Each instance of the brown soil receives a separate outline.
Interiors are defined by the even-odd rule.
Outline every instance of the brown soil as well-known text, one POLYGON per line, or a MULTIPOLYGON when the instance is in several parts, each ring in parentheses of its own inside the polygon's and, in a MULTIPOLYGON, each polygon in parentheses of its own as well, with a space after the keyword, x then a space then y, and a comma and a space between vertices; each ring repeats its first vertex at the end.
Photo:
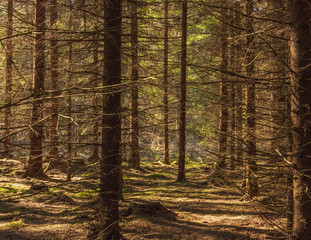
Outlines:
MULTIPOLYGON (((234 186, 233 181, 225 186, 208 186, 205 181, 206 173, 197 166, 187 170, 188 181, 183 183, 174 182, 176 178, 176 166, 166 166, 150 165, 144 167, 144 172, 124 170, 124 201, 120 202, 121 227, 123 236, 127 239, 166 239, 186 240, 221 239, 227 240, 234 239, 268 239, 279 235, 285 220, 274 210, 268 210, 261 205, 259 199, 251 201, 244 201, 241 192, 234 186)), ((37 240, 61 240, 88 239, 96 227, 97 197, 98 183, 96 173, 82 170, 69 182, 65 181, 66 177, 62 172, 55 169, 47 173, 48 178, 40 179, 21 178, 20 165, 18 161, 8 165, 0 161, 0 239, 9 240, 37 240)))

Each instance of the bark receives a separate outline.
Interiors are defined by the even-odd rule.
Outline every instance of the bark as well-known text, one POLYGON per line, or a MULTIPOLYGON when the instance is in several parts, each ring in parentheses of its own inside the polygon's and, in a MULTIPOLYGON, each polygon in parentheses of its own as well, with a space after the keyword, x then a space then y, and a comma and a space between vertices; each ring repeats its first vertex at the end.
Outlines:
POLYGON ((293 232, 295 239, 304 240, 310 239, 311 233, 311 203, 310 199, 311 191, 311 130, 310 125, 311 115, 310 111, 311 103, 311 83, 310 79, 311 73, 311 44, 310 21, 311 10, 308 1, 302 0, 290 1, 290 7, 289 11, 291 20, 290 41, 291 81, 291 103, 293 131, 292 130, 293 144, 293 149, 294 179, 293 183, 294 189, 294 205, 293 228, 293 232))
POLYGON ((34 177, 38 175, 42 174, 42 137, 43 131, 42 127, 43 115, 43 102, 42 98, 44 91, 45 58, 45 40, 44 42, 45 34, 44 30, 45 28, 45 0, 35 0, 35 21, 34 44, 34 61, 33 90, 33 98, 31 115, 30 134, 30 151, 28 169, 28 173, 30 177, 34 177))
POLYGON ((253 12, 253 0, 246 0, 246 16, 248 16, 246 20, 246 50, 246 75, 248 78, 246 84, 246 94, 245 98, 246 104, 246 132, 247 130, 246 143, 247 148, 246 151, 246 159, 247 163, 246 176, 247 197, 252 198, 258 194, 257 171, 256 156, 256 108, 255 104, 256 94, 256 85, 252 78, 254 75, 254 62, 255 58, 254 47, 254 40, 253 18, 251 17, 253 12))
POLYGON ((139 118, 138 113, 139 115, 138 94, 138 80, 139 76, 138 67, 138 25, 137 6, 138 2, 134 0, 131 4, 131 62, 131 83, 132 81, 131 90, 131 155, 129 163, 131 168, 138 169, 140 168, 139 143, 139 118))
MULTIPOLYGON (((72 123, 72 100, 71 96, 68 96, 66 100, 68 118, 67 123, 67 180, 71 182, 72 172, 72 167, 71 169, 72 163, 72 132, 73 128, 72 123)), ((67 83, 66 83, 68 90, 71 86, 72 78, 72 43, 70 40, 68 47, 68 76, 67 83)), ((72 0, 68 0, 69 2, 70 15, 69 16, 69 29, 71 29, 72 25, 72 0)))
POLYGON ((222 4, 224 8, 222 8, 221 17, 222 17, 221 26, 221 65, 220 88, 220 98, 219 121, 219 131, 218 150, 218 154, 219 158, 216 167, 216 173, 224 169, 226 157, 227 147, 228 122, 228 83, 226 73, 228 70, 228 32, 226 20, 227 16, 227 10, 225 7, 225 1, 222 4))
POLYGON ((105 93, 103 104, 102 137, 102 158, 100 161, 100 202, 101 216, 103 239, 120 239, 119 224, 118 205, 120 199, 121 177, 121 157, 120 153, 121 131, 121 121, 120 117, 121 107, 121 95, 120 91, 121 75, 121 0, 115 0, 113 1, 105 1, 105 11, 104 9, 105 25, 104 60, 104 76, 103 83, 107 90, 105 93))
POLYGON ((50 64, 51 68, 50 73, 50 89, 51 93, 50 108, 50 115, 51 113, 50 122, 50 132, 49 139, 50 145, 49 150, 48 157, 54 164, 59 161, 58 150, 58 103, 57 95, 58 87, 58 77, 59 73, 58 64, 58 50, 57 27, 56 25, 58 17, 58 5, 57 0, 50 0, 50 28, 54 30, 51 32, 50 47, 50 64))
POLYGON ((185 133, 186 125, 186 89, 187 67, 187 0, 183 0, 182 5, 182 29, 181 52, 181 72, 180 95, 180 111, 179 122, 180 120, 179 129, 179 152, 178 167, 178 171, 177 182, 181 182, 186 180, 185 173, 185 161, 186 139, 186 131, 185 133))
POLYGON ((168 15, 168 7, 169 5, 168 0, 165 0, 165 21, 164 26, 165 24, 164 35, 164 67, 163 65, 164 73, 164 83, 163 81, 164 89, 163 101, 164 123, 164 163, 166 164, 170 164, 169 153, 169 136, 168 109, 168 34, 169 30, 168 15))
MULTIPOLYGON (((5 103, 7 106, 4 111, 4 129, 5 127, 4 135, 7 138, 4 138, 4 148, 5 156, 7 157, 11 157, 12 153, 11 152, 11 140, 10 135, 11 131, 12 111, 10 106, 9 105, 11 101, 12 97, 12 87, 13 65, 13 42, 12 38, 8 38, 6 41, 6 73, 5 96, 5 103)), ((8 0, 7 5, 7 36, 11 36, 13 32, 13 0, 8 0)))

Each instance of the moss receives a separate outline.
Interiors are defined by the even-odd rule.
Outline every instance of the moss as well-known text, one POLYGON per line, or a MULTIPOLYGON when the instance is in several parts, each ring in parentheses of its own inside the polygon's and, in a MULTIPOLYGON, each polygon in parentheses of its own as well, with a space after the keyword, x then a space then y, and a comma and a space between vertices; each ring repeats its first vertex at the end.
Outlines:
POLYGON ((26 222, 25 219, 15 219, 15 217, 12 221, 12 222, 7 223, 1 226, 0 229, 5 229, 16 230, 18 229, 26 226, 26 222))

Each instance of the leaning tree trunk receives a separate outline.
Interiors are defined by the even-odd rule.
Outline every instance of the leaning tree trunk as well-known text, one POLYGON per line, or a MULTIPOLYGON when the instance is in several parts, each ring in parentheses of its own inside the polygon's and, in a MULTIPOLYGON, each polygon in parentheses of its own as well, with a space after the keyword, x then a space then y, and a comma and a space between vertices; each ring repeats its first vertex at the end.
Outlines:
POLYGON ((106 0, 104 13, 105 21, 104 63, 104 75, 103 84, 108 90, 104 92, 103 103, 102 138, 102 157, 100 161, 100 204, 101 216, 103 239, 120 239, 118 209, 120 197, 121 179, 121 157, 120 153, 121 131, 121 95, 120 91, 121 75, 121 0, 106 0))
POLYGON ((45 31, 45 0, 35 0, 35 21, 34 44, 34 63, 33 88, 33 96, 31 116, 30 133, 30 151, 28 167, 28 173, 30 177, 34 177, 38 175, 42 174, 42 147, 43 127, 42 129, 43 121, 43 101, 42 99, 44 91, 45 58, 45 31))
POLYGON ((131 62, 131 79, 132 83, 131 88, 131 155, 129 163, 131 168, 138 169, 140 168, 139 144, 139 137, 138 139, 139 131, 139 118, 138 113, 139 115, 138 102, 138 79, 139 75, 138 68, 138 23, 137 6, 138 2, 136 0, 131 3, 131 62))
POLYGON ((292 120, 293 153, 294 179, 293 183, 294 187, 294 205, 293 232, 295 239, 304 240, 310 239, 311 233, 311 145, 311 114, 310 110, 311 106, 311 83, 310 79, 311 73, 311 40, 310 23, 311 9, 308 1, 302 0, 294 0, 290 2, 289 13, 291 18, 290 45, 291 77, 291 98, 292 120))
POLYGON ((186 139, 186 134, 185 130, 186 126, 186 94, 187 62, 187 0, 183 0, 182 5, 182 30, 181 53, 181 70, 180 103, 180 114, 179 119, 180 123, 179 128, 179 152, 178 167, 178 171, 177 182, 181 182, 186 180, 185 173, 185 161, 186 139))
POLYGON ((164 84, 163 105, 164 125, 164 163, 166 164, 170 164, 169 153, 169 127, 168 118, 169 114, 168 109, 168 35, 169 31, 168 12, 168 7, 169 5, 168 0, 165 0, 165 14, 164 18, 165 24, 164 22, 165 27, 164 32, 164 63, 163 68, 164 72, 163 75, 164 79, 163 86, 164 84))
POLYGON ((12 95, 12 86, 13 64, 13 41, 11 37, 13 32, 13 0, 8 0, 7 11, 7 36, 9 37, 6 41, 6 47, 7 45, 6 54, 6 74, 5 97, 5 105, 7 105, 4 111, 4 126, 5 130, 4 133, 5 138, 4 139, 4 148, 6 158, 11 156, 11 139, 10 137, 11 129, 12 113, 10 103, 11 103, 12 95))
POLYGON ((246 3, 246 49, 246 74, 247 78, 246 87, 246 130, 247 134, 246 139, 246 159, 247 163, 246 174, 246 188, 247 197, 252 198, 258 194, 257 172, 256 155, 256 108, 255 103, 256 95, 256 84, 253 79, 254 75, 254 62, 255 58, 254 47, 254 34, 252 12, 253 14, 253 0, 247 0, 246 3))

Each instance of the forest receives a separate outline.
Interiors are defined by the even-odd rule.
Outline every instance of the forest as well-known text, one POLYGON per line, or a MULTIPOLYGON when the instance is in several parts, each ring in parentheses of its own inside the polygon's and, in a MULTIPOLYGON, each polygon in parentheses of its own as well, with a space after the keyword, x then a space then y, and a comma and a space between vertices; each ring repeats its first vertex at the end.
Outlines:
POLYGON ((138 239, 191 240, 278 239, 311 240, 311 0, 305 0, 47 0, 1 0, 0 5, 0 159, 0 240, 71 240, 75 239, 134 240, 138 239))

